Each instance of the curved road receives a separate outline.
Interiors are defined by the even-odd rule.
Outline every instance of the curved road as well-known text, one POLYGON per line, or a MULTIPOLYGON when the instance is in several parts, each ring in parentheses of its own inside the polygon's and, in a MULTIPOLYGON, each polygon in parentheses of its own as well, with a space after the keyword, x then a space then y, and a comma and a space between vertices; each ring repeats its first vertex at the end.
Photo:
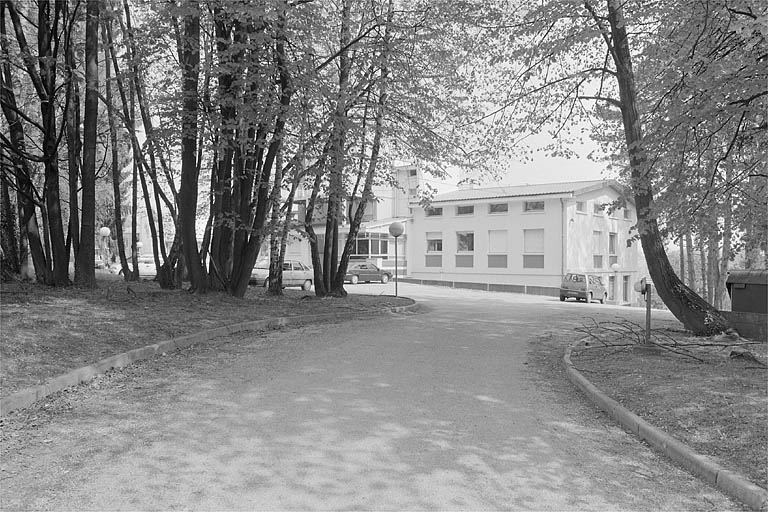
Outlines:
MULTIPOLYGON (((105 385, 82 386, 73 399, 57 398, 64 412, 43 423, 34 442, 3 460, 0 508, 72 510, 418 510, 720 510, 741 508, 723 495, 664 460, 592 408, 557 372, 545 373, 534 362, 536 344, 553 337, 563 344, 586 317, 606 318, 631 315, 641 322, 642 312, 613 306, 560 303, 557 299, 400 285, 400 295, 412 296, 423 304, 421 313, 247 335, 147 362, 122 372, 105 385)), ((354 292, 392 293, 391 287, 368 285, 351 288, 354 292)))

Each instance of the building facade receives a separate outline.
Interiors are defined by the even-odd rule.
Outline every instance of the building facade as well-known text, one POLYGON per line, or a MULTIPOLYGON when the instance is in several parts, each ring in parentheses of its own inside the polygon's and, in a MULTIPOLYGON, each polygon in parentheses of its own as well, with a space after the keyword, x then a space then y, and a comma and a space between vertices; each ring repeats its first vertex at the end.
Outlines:
POLYGON ((634 207, 630 202, 623 208, 612 210, 608 207, 623 194, 623 188, 614 181, 585 181, 579 182, 503 187, 464 189, 435 197, 427 209, 413 204, 409 228, 409 277, 428 282, 453 282, 483 289, 557 296, 562 275, 573 270, 602 276, 611 302, 626 304, 636 300, 631 290, 638 273, 638 243, 630 244, 630 229, 636 222, 634 207))

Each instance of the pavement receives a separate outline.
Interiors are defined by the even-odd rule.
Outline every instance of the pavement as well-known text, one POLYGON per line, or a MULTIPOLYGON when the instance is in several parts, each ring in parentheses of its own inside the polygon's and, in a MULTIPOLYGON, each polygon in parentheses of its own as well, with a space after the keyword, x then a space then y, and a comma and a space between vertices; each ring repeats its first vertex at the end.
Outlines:
MULTIPOLYGON (((647 442, 657 450, 713 486, 734 497, 751 508, 757 510, 768 510, 768 493, 763 489, 751 483, 741 476, 721 468, 717 465, 633 414, 611 399, 607 395, 590 383, 586 377, 576 370, 570 362, 570 351, 573 347, 569 345, 563 359, 569 379, 593 402, 626 429, 647 442)), ((88 367, 76 370, 33 389, 25 390, 0 400, 0 415, 4 415, 18 408, 25 407, 49 394, 90 379, 110 368, 121 368, 138 360, 151 357, 224 335, 255 330, 275 328, 291 325, 295 322, 306 326, 307 319, 285 318, 279 318, 266 321, 252 322, 204 332, 182 338, 168 340, 126 353, 113 356, 88 367)), ((468 494, 478 499, 474 500, 465 496, 447 500, 445 496, 434 495, 439 490, 445 491, 458 485, 450 482, 457 477, 452 473, 436 475, 432 471, 429 484, 421 490, 429 497, 423 503, 405 500, 398 502, 401 493, 396 496, 389 490, 383 495, 388 499, 387 503, 401 503, 404 508, 420 503, 443 505, 437 508, 454 508, 458 503, 460 508, 487 508, 488 503, 505 503, 509 489, 509 481, 492 482, 488 488, 488 481, 477 483, 478 488, 472 491, 472 486, 468 486, 468 494), (497 502, 480 499, 476 493, 485 493, 490 488, 498 490, 499 495, 497 502), (435 478, 440 482, 435 488, 435 478)), ((487 333, 491 338, 498 337, 500 340, 488 339, 492 343, 505 341, 502 333, 510 328, 524 330, 529 321, 510 319, 506 313, 501 321, 496 317, 485 317, 481 314, 475 314, 472 319, 457 319, 462 310, 472 309, 466 305, 450 311, 443 311, 443 318, 430 318, 429 323, 437 324, 441 322, 450 330, 463 329, 467 332, 476 331, 480 337, 484 331, 475 327, 484 323, 492 327, 487 333)), ((598 493, 585 495, 582 502, 565 502, 550 496, 537 496, 536 500, 545 500, 556 508, 586 508, 586 504, 597 505, 597 509, 611 508, 616 492, 603 496, 594 489, 588 493, 598 493)), ((398 416, 398 421, 390 421, 383 424, 384 431, 376 438, 370 438, 364 442, 378 444, 383 443, 387 444, 408 437, 409 429, 403 426, 408 422, 398 416)), ((397 341, 407 348, 408 358, 418 357, 420 371, 427 369, 432 372, 442 372, 431 359, 432 351, 421 352, 425 347, 414 346, 411 342, 397 341)), ((530 451, 527 456, 531 458, 528 472, 522 473, 516 471, 513 475, 516 481, 531 477, 532 467, 546 465, 552 461, 551 446, 546 446, 544 459, 530 451)), ((485 389, 485 391, 474 395, 474 400, 489 406, 510 401, 513 397, 502 395, 500 390, 485 389)), ((359 385, 361 379, 372 385, 372 390, 378 389, 389 393, 392 384, 381 376, 361 375, 355 378, 359 385)), ((475 363, 479 367, 471 369, 473 374, 495 368, 502 373, 504 367, 492 360, 494 351, 492 350, 475 363)), ((440 405, 445 408, 454 407, 458 397, 457 390, 450 391, 443 399, 441 393, 425 393, 432 396, 432 400, 443 400, 440 405)), ((420 295, 419 300, 422 304, 435 304, 435 298, 454 291, 439 290, 434 293, 422 289, 414 295, 420 295)), ((485 472, 486 479, 499 474, 479 469, 484 463, 482 459, 468 454, 463 464, 473 466, 476 471, 485 472)), ((304 368, 301 374, 313 379, 325 372, 323 365, 326 361, 317 360, 317 365, 304 368)), ((479 304, 485 304, 489 295, 478 292, 461 292, 462 299, 479 304)), ((447 433, 430 441, 443 451, 457 440, 447 433)), ((272 496, 277 504, 302 503, 298 508, 326 508, 313 506, 319 503, 310 501, 302 502, 279 501, 285 498, 281 496, 272 496)), ((525 426, 524 438, 537 439, 537 435, 529 431, 542 428, 535 422, 525 426)), ((438 373, 431 376, 439 381, 449 381, 459 370, 457 366, 450 371, 453 375, 438 373)), ((472 429, 483 429, 482 424, 488 421, 484 412, 482 416, 471 419, 472 429)), ((455 360, 468 350, 468 346, 461 345, 453 348, 454 352, 447 355, 455 360)), ((520 500, 517 508, 531 508, 531 496, 515 496, 520 500)), ((395 362, 381 361, 383 365, 391 364, 393 369, 405 367, 413 361, 400 360, 395 362)), ((528 302, 534 307, 541 298, 515 297, 517 301, 528 302)), ((465 406, 460 410, 455 410, 454 416, 472 415, 472 409, 465 406)), ((415 305, 395 308, 394 313, 405 314, 419 305, 415 305)), ((370 447, 347 446, 347 450, 358 451, 362 457, 370 447)), ((505 423, 525 423, 514 414, 505 423)), ((355 407, 371 408, 370 403, 357 400, 355 407)), ((413 381, 413 390, 424 385, 422 377, 418 376, 419 381, 413 381)), ((514 452, 510 451, 508 457, 520 457, 520 447, 516 446, 514 452)), ((551 439, 544 438, 543 445, 556 445, 555 437, 551 439)), ((570 490, 571 494, 578 495, 586 490, 579 488, 570 490)), ((424 403, 413 409, 423 411, 430 408, 424 403)), ((491 432, 491 437, 502 438, 503 432, 491 432)), ((500 380, 508 377, 500 373, 490 380, 500 380)), ((339 438, 332 441, 338 443, 350 443, 344 438, 339 438)), ((507 410, 512 413, 520 408, 520 403, 507 410)), ((399 378, 406 380, 416 378, 408 375, 400 375, 399 378)), ((523 384, 519 380, 506 383, 519 386, 523 384)), ((422 342, 426 344, 440 342, 440 339, 422 342)), ((337 502, 342 509, 347 502, 342 500, 337 502)), ((571 450, 562 444, 559 448, 564 451, 571 450)), ((363 356, 363 360, 374 356, 370 353, 363 356)), ((367 291, 366 287, 359 287, 356 291, 367 291)), ((527 394, 535 394, 532 389, 526 389, 527 394)), ((309 320, 320 320, 323 314, 309 320)), ((527 408, 535 407, 531 404, 522 404, 527 408)), ((333 413, 335 417, 348 411, 333 413)), ((366 411, 379 415, 382 411, 366 411)), ((566 485, 560 478, 557 485, 566 485)), ((360 507, 365 508, 371 503, 363 503, 360 507)), ((326 439, 321 442, 326 445, 330 440, 326 439)), ((484 307, 476 311, 483 311, 490 308, 484 307)), ((297 374, 290 377, 296 382, 297 374)), ((552 473, 547 473, 547 478, 552 478, 552 473)), ((331 383, 327 383, 327 389, 331 389, 331 383)), ((329 481, 319 485, 331 485, 329 481)), ((577 457, 587 457, 583 453, 577 457)), ((356 461, 357 466, 364 461, 356 461)), ((411 291, 409 286, 404 293, 411 291)), ((483 444, 477 439, 474 443, 483 444)), ((399 464, 393 459, 390 463, 399 464)), ((502 297, 501 303, 508 299, 502 297)), ((423 324, 419 329, 427 328, 423 324)), ((434 431, 434 424, 429 427, 434 431)), ((524 460, 517 460, 518 465, 524 460)), ((312 385, 318 384, 312 380, 312 385)), ((289 385, 287 381, 283 385, 289 385)))

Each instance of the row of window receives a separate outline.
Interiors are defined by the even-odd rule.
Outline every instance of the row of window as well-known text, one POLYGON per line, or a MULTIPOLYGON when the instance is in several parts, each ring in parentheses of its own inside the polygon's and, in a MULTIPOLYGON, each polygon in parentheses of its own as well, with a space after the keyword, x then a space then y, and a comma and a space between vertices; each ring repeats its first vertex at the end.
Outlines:
MULTIPOLYGON (((527 213, 544 212, 545 201, 524 201, 522 207, 522 211, 527 213)), ((487 205, 489 214, 499 214, 508 213, 509 209, 509 203, 492 203, 487 205)), ((460 205, 455 207, 455 214, 458 216, 469 215, 473 215, 475 211, 475 205, 460 205)), ((444 211, 443 207, 428 207, 425 211, 426 216, 431 217, 438 216, 442 216, 444 211)))
MULTIPOLYGON (((541 213, 545 211, 545 201, 523 201, 521 210, 525 213, 541 213)), ((509 203, 491 203, 487 205, 489 214, 501 214, 508 213, 509 209, 509 203)), ((455 216, 462 216, 473 215, 475 212, 475 205, 460 205, 455 207, 455 216)), ((436 217, 443 216, 444 211, 444 207, 428 207, 425 211, 426 217, 436 217)), ((592 202, 593 210, 593 214, 599 216, 603 216, 606 210, 606 205, 597 201, 592 202)), ((580 213, 586 213, 587 203, 584 201, 576 201, 576 211, 580 213)), ((624 219, 631 220, 631 211, 625 208, 623 212, 624 219)))
MULTIPOLYGON (((544 268, 544 260, 545 246, 544 229, 523 229, 523 268, 544 268)), ((508 230, 488 230, 488 268, 507 268, 507 249, 508 230)), ((474 263, 472 254, 475 249, 475 233, 471 231, 457 231, 456 236, 456 267, 472 267, 474 263)), ((442 254, 434 254, 443 252, 443 232, 426 232, 426 253, 425 266, 430 267, 442 267, 442 254)), ((593 231, 592 247, 593 259, 593 268, 598 269, 604 268, 604 258, 605 254, 604 235, 603 231, 593 231)), ((608 236, 608 266, 618 263, 617 245, 618 241, 618 233, 610 232, 608 236)))
MULTIPOLYGON (((544 229, 523 229, 523 268, 544 268, 544 229)), ((488 268, 507 268, 508 264, 507 259, 508 248, 507 246, 508 234, 507 230, 488 230, 488 268)), ((475 249, 475 233, 471 231, 458 231, 456 235, 456 258, 455 263, 456 267, 474 267, 474 260, 473 253, 475 249)), ((442 255, 433 253, 441 253, 443 249, 443 232, 426 232, 427 252, 425 263, 425 267, 442 267, 442 255)))

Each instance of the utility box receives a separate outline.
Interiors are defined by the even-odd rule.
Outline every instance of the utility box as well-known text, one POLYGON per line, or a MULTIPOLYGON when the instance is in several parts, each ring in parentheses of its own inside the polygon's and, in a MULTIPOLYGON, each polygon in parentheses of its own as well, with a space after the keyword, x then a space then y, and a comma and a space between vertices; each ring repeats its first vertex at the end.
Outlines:
POLYGON ((768 314, 768 270, 734 270, 729 272, 726 282, 727 290, 731 298, 732 305, 731 310, 737 312, 768 314))

